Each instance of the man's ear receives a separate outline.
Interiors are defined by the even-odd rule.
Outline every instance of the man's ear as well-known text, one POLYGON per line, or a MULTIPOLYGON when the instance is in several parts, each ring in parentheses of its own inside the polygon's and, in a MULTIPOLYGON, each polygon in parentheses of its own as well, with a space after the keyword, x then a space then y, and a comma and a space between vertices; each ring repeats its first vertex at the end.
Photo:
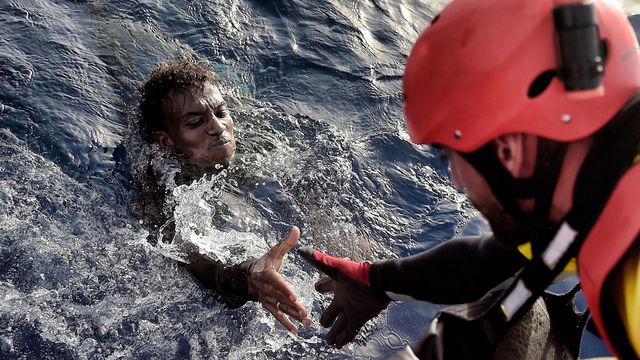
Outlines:
POLYGON ((173 141, 167 132, 161 131, 159 131, 154 133, 154 142, 158 144, 164 150, 172 150, 175 146, 173 141))
POLYGON ((537 145, 537 138, 531 135, 519 133, 501 135, 495 140, 497 156, 501 163, 511 174, 515 178, 527 178, 533 175, 535 168, 537 145))

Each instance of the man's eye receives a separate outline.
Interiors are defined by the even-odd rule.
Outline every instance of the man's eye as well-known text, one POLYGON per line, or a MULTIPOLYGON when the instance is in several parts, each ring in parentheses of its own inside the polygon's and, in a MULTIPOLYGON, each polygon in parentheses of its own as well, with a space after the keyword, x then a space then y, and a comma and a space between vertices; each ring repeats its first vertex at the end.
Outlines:
POLYGON ((203 117, 201 116, 191 119, 186 123, 188 127, 195 128, 199 126, 203 123, 203 117))
POLYGON ((228 114, 228 110, 225 105, 220 107, 218 107, 215 111, 215 116, 218 118, 223 118, 227 116, 228 114))

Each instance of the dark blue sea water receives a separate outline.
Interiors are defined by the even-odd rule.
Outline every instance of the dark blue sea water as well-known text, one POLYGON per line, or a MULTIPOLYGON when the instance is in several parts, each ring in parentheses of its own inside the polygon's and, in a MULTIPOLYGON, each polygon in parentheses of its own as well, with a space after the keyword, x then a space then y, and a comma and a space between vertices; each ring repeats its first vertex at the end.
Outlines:
MULTIPOLYGON (((198 359, 379 358, 417 340, 436 309, 431 304, 396 304, 364 328, 355 343, 339 351, 324 344, 325 331, 316 322, 297 337, 290 335, 255 303, 230 311, 203 289, 171 258, 173 249, 150 245, 146 238, 155 228, 131 212, 137 175, 148 158, 132 124, 139 85, 153 67, 169 58, 192 55, 209 61, 221 77, 223 93, 235 118, 239 147, 237 159, 227 174, 175 189, 172 200, 179 233, 206 243, 242 244, 258 254, 281 239, 292 224, 302 228, 302 242, 344 256, 366 253, 377 259, 412 254, 462 233, 476 233, 483 230, 483 222, 448 182, 446 163, 427 148, 411 145, 402 118, 401 79, 406 58, 419 32, 447 1, 391 0, 266 1, 256 0, 184 1, 148 0, 124 1, 0 0, 0 358, 102 359, 157 358, 198 359), (216 202, 227 204, 226 227, 216 227, 216 202)), ((328 301, 311 287, 319 275, 292 253, 282 271, 316 320, 328 301)), ((637 4, 628 4, 627 11, 637 12, 637 4)))

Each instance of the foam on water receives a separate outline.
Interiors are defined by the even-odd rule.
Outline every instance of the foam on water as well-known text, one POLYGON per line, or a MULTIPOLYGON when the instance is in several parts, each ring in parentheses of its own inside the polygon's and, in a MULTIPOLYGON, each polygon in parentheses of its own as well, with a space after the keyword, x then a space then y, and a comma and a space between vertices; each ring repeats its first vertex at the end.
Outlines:
MULTIPOLYGON (((122 207, 84 184, 73 181, 47 160, 28 151, 25 144, 4 130, 0 135, 0 151, 4 159, 0 175, 2 209, 0 215, 3 240, 0 247, 2 280, 0 284, 0 340, 3 358, 20 356, 70 358, 135 358, 165 354, 214 358, 267 358, 275 354, 314 354, 308 346, 321 346, 318 329, 305 331, 303 338, 293 338, 255 303, 236 311, 227 310, 155 248, 147 243, 145 231, 137 227, 137 221, 121 216, 122 207)), ((303 303, 310 308, 314 308, 313 281, 318 275, 302 272, 300 263, 286 261, 282 271, 300 295, 303 303)), ((255 235, 231 231, 226 233, 217 232, 211 228, 209 236, 237 247, 255 235)), ((258 255, 255 251, 267 249, 263 244, 262 249, 245 246, 249 256, 258 255)), ((198 216, 195 220, 205 220, 208 216, 198 216)))

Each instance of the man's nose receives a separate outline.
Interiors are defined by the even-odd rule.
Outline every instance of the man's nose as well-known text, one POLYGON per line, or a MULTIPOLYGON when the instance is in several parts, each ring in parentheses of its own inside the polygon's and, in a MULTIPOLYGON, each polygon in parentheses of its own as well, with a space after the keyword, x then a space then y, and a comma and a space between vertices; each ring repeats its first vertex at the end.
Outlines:
POLYGON ((226 127, 225 123, 218 118, 212 113, 209 113, 208 118, 209 116, 207 127, 207 134, 212 135, 219 135, 223 133, 225 131, 226 127))

